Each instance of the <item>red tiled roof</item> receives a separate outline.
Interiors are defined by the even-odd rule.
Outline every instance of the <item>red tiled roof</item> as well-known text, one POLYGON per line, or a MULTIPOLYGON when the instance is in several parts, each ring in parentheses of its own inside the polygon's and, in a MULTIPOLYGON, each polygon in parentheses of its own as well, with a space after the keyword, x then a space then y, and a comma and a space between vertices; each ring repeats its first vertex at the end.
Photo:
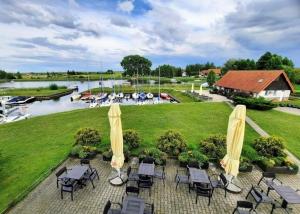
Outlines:
POLYGON ((201 73, 206 75, 211 71, 213 71, 215 74, 220 75, 221 73, 221 69, 217 68, 213 69, 204 70, 200 71, 201 73))
POLYGON ((257 93, 264 90, 266 88, 275 80, 282 74, 290 87, 292 92, 294 92, 294 88, 286 74, 283 70, 231 70, 226 73, 220 80, 215 83, 216 86, 218 86, 226 88, 236 89, 247 92, 252 92, 257 93))

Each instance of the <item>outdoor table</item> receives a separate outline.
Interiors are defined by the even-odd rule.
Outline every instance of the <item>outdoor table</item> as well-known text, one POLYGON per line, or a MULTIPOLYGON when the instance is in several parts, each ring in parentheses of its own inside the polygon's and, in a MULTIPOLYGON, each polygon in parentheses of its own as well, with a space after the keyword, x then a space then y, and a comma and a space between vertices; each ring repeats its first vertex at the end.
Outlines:
POLYGON ((208 176, 205 170, 203 170, 195 168, 189 168, 189 175, 190 173, 189 179, 191 184, 193 185, 195 183, 199 183, 210 184, 210 181, 208 176))
POLYGON ((287 205, 290 204, 300 204, 300 194, 298 194, 295 190, 288 186, 280 185, 272 185, 272 186, 277 193, 283 198, 283 201, 281 206, 284 208, 287 208, 287 205))
POLYGON ((88 171, 89 167, 87 166, 75 165, 77 166, 73 166, 69 168, 68 167, 67 173, 62 176, 59 178, 63 178, 77 180, 79 185, 80 185, 80 187, 84 186, 84 185, 81 181, 82 178, 87 171, 88 171))
POLYGON ((139 165, 138 174, 141 175, 154 176, 155 172, 155 166, 154 164, 142 163, 139 165))
POLYGON ((145 203, 143 199, 136 197, 132 196, 128 196, 124 198, 122 206, 121 214, 143 214, 144 212, 145 207, 145 203))

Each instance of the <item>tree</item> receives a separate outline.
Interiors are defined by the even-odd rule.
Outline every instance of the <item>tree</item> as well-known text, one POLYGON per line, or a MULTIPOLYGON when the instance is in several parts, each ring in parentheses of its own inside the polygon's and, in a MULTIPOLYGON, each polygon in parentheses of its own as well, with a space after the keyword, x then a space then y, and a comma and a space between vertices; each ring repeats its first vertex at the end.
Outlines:
POLYGON ((17 80, 18 79, 22 79, 22 76, 20 72, 17 72, 16 75, 17 80))
POLYGON ((186 73, 188 76, 192 76, 200 74, 199 73, 199 71, 204 70, 210 69, 212 68, 216 68, 214 64, 214 63, 207 62, 206 64, 198 64, 200 63, 194 64, 190 64, 186 66, 186 73))
POLYGON ((267 52, 261 56, 256 63, 257 69, 263 69, 267 70, 278 69, 284 69, 284 66, 287 66, 293 68, 294 66, 293 61, 287 58, 288 57, 283 57, 279 55, 270 53, 271 52, 267 52))
POLYGON ((0 79, 5 79, 7 74, 4 70, 0 70, 0 79))
POLYGON ((212 71, 211 70, 208 74, 207 78, 207 82, 210 87, 213 86, 213 85, 216 81, 216 74, 212 71))
POLYGON ((109 74, 114 74, 113 70, 109 69, 104 73, 109 74))
POLYGON ((254 60, 248 59, 229 59, 224 65, 222 69, 222 74, 228 73, 226 72, 229 70, 255 70, 256 68, 256 64, 254 60))
POLYGON ((181 68, 166 64, 162 65, 156 68, 152 73, 153 75, 158 76, 159 74, 159 70, 160 72, 160 76, 165 77, 170 77, 181 76, 182 71, 181 68))
POLYGON ((120 64, 123 68, 125 70, 124 75, 127 75, 132 76, 138 73, 140 75, 149 75, 151 71, 152 62, 146 58, 138 55, 129 55, 125 57, 124 57, 120 64))

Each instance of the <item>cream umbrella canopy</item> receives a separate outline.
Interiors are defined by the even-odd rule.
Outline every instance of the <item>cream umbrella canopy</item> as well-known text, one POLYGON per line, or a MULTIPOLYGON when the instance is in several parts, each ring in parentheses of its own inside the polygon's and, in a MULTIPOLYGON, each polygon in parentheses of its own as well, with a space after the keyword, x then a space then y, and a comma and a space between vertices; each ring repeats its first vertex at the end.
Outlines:
POLYGON ((221 164, 225 170, 225 172, 229 175, 233 176, 237 176, 237 175, 239 171, 239 162, 242 149, 243 145, 245 128, 246 108, 246 106, 242 105, 237 105, 231 114, 229 118, 227 134, 226 142, 227 146, 227 153, 226 155, 221 162, 221 164))
POLYGON ((200 86, 199 95, 202 95, 203 91, 202 87, 203 87, 201 83, 200 86))
POLYGON ((108 115, 111 129, 110 132, 111 147, 113 154, 111 165, 114 168, 118 171, 120 176, 120 169, 123 165, 124 164, 123 143, 122 122, 121 124, 121 113, 120 108, 118 103, 112 103, 108 115))
POLYGON ((194 92, 194 83, 192 83, 191 93, 192 92, 194 92))

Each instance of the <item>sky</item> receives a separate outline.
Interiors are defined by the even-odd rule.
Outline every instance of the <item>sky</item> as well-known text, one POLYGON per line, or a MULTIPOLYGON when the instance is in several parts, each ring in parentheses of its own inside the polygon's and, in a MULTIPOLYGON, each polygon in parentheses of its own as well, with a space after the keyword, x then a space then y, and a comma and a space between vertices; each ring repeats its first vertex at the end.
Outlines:
POLYGON ((300 67, 300 0, 177 0, 29 0, 0 0, 0 69, 11 71, 32 72, 78 70, 101 71, 109 69, 121 70, 120 62, 125 55, 138 54, 144 56, 151 60, 154 68, 161 64, 169 64, 184 67, 188 64, 212 62, 219 66, 231 58, 248 58, 257 59, 267 51, 289 57, 293 60, 296 66, 300 67))

